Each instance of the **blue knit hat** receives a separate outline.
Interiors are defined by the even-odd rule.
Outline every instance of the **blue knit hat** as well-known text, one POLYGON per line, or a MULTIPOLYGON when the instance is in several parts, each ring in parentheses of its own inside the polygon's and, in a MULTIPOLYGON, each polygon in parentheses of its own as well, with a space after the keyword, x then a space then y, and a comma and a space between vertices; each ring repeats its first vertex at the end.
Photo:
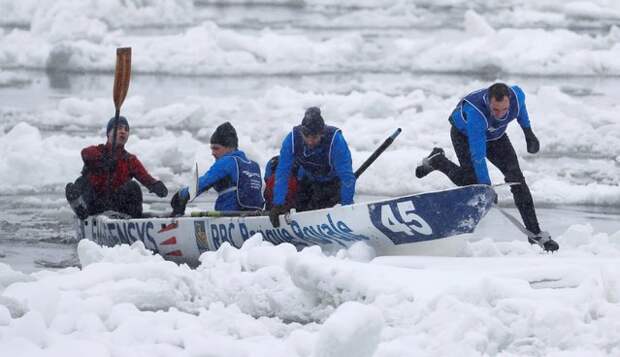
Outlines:
MULTIPOLYGON (((125 126, 129 131, 129 125, 127 119, 123 116, 119 116, 118 121, 118 126, 125 126)), ((110 133, 110 131, 112 131, 114 127, 115 117, 112 117, 109 121, 106 128, 106 135, 110 133)))

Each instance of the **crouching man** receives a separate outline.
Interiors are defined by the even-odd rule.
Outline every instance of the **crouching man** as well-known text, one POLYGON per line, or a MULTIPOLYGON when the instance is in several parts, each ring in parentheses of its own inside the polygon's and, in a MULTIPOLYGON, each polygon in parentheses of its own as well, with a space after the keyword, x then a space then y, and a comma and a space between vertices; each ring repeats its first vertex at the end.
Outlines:
POLYGON ((295 207, 298 212, 332 207, 337 204, 346 205, 353 204, 356 179, 352 169, 352 160, 349 148, 340 129, 335 127, 326 125, 318 107, 310 107, 305 112, 300 126, 295 126, 289 134, 285 137, 280 150, 279 162, 275 171, 275 181, 273 195, 273 204, 269 213, 271 222, 274 227, 280 227, 279 216, 287 212, 290 208, 286 203, 287 198, 290 187, 290 177, 296 173, 300 181, 296 186, 295 207))
POLYGON ((168 190, 164 184, 150 175, 136 156, 126 151, 125 146, 131 133, 127 119, 122 116, 118 118, 116 133, 116 145, 113 152, 112 146, 114 132, 115 118, 110 119, 106 127, 107 143, 84 148, 81 153, 84 164, 81 175, 74 183, 67 183, 65 191, 66 197, 76 215, 81 219, 110 210, 122 213, 138 219, 142 216, 142 205, 143 201, 141 188, 134 178, 158 196, 163 197, 167 196, 168 190))

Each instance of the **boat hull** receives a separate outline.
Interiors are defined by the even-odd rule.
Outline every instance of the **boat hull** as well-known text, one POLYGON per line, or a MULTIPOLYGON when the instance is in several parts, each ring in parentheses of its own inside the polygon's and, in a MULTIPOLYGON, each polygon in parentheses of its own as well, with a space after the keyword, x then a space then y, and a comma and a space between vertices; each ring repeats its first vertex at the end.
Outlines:
POLYGON ((146 247, 167 259, 181 263, 197 264, 201 252, 217 250, 224 242, 239 247, 254 234, 261 233, 264 239, 274 244, 291 243, 299 249, 316 244, 327 250, 346 248, 359 241, 364 241, 376 249, 394 251, 394 246, 430 241, 472 232, 492 206, 495 195, 491 187, 484 185, 472 185, 453 189, 410 195, 389 199, 305 212, 293 212, 280 218, 281 226, 275 229, 267 216, 239 217, 177 217, 163 218, 117 219, 104 215, 94 216, 77 222, 78 238, 91 240, 105 246, 142 241, 146 247))

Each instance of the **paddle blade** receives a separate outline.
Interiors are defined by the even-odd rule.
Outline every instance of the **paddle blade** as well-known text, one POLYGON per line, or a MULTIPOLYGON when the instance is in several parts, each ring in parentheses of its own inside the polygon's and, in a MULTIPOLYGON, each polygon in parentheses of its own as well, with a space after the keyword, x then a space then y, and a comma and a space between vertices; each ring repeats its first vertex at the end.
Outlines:
POLYGON ((189 190, 189 198, 188 202, 191 202, 196 198, 198 190, 199 184, 198 164, 196 162, 195 167, 195 169, 193 173, 191 182, 188 186, 189 190))
POLYGON ((131 50, 130 46, 125 48, 117 48, 117 55, 114 80, 113 97, 115 108, 118 113, 127 94, 130 80, 131 66, 131 50))

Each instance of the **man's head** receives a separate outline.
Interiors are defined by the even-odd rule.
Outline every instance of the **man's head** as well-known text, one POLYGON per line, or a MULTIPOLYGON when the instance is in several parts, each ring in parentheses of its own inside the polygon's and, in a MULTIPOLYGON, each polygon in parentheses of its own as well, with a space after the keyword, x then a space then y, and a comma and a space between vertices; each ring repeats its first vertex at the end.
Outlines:
POLYGON ((325 125, 323 118, 322 118, 320 109, 317 107, 309 107, 305 112, 301 125, 301 130, 302 136, 306 145, 312 148, 320 143, 325 125))
POLYGON ((489 87, 489 109, 491 114, 494 118, 499 119, 504 118, 508 112, 510 107, 510 89, 506 84, 502 83, 495 83, 489 87))
MULTIPOLYGON (((119 116, 117 126, 116 144, 121 147, 125 145, 129 137, 130 130, 128 122, 126 118, 122 116, 119 116)), ((113 139, 113 133, 114 129, 115 117, 112 117, 108 122, 106 129, 106 135, 108 139, 108 143, 112 143, 113 139)))
POLYGON ((210 139, 211 148, 212 154, 216 160, 228 153, 237 150, 238 144, 238 139, 236 131, 234 127, 229 122, 225 122, 217 127, 210 139))

